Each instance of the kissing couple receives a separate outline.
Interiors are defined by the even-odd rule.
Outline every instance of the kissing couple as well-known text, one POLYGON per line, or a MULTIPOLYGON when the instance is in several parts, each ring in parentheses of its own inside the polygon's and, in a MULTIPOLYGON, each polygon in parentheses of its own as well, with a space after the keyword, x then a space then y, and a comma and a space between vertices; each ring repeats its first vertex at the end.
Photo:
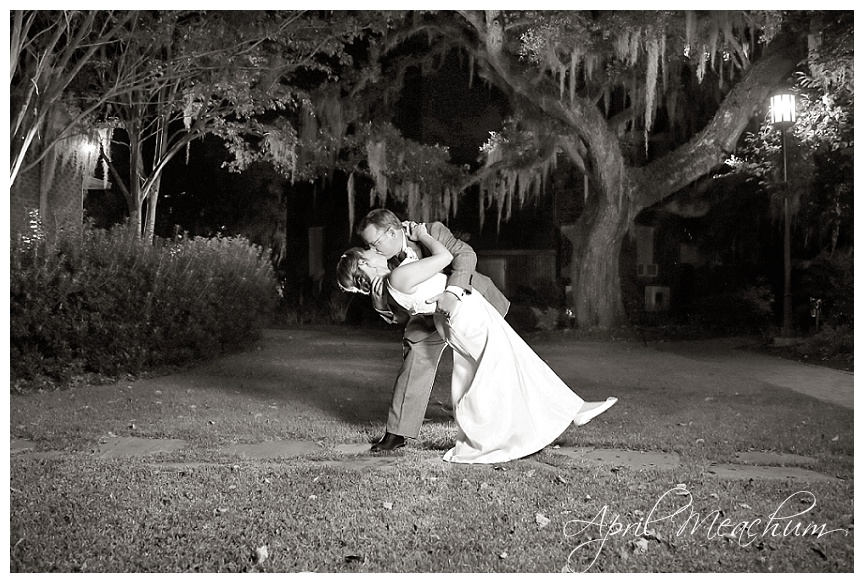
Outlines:
POLYGON ((403 446, 407 437, 416 438, 425 413, 439 359, 445 347, 453 348, 451 396, 457 431, 456 444, 443 456, 446 461, 460 463, 499 463, 517 459, 536 453, 556 440, 570 425, 583 425, 618 402, 614 396, 599 402, 586 402, 572 391, 503 318, 510 304, 490 279, 476 272, 476 253, 440 223, 401 222, 395 214, 384 209, 375 209, 359 224, 358 233, 367 246, 351 248, 341 256, 337 268, 338 283, 344 291, 370 295, 376 310, 390 323, 406 323, 403 365, 397 378, 385 436, 371 448, 375 451, 387 451, 403 446))

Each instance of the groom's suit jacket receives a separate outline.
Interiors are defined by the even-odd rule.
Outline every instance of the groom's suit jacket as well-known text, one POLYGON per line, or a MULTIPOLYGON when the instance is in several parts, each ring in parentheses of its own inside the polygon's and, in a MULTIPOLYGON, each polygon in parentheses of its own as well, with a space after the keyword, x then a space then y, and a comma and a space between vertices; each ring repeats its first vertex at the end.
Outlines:
MULTIPOLYGON (((510 303, 504 295, 495 285, 490 278, 476 271, 477 256, 471 246, 455 237, 447 227, 439 222, 426 223, 429 234, 443 245, 453 254, 454 258, 450 265, 443 271, 448 277, 447 285, 453 285, 464 289, 469 293, 480 293, 503 317, 508 312, 510 303)), ((389 291, 385 291, 392 316, 382 312, 382 317, 393 323, 406 323, 411 315, 390 296, 389 291)), ((429 250, 416 242, 408 240, 408 244, 420 258, 430 255, 429 250)), ((392 269, 398 266, 404 258, 397 256, 388 261, 388 266, 392 269)))

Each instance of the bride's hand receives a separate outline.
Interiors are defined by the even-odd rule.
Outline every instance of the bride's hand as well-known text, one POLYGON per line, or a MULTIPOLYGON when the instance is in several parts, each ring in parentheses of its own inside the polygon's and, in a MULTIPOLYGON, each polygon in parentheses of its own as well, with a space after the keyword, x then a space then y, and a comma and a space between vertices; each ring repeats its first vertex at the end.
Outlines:
POLYGON ((419 241, 422 236, 428 235, 428 231, 425 223, 419 223, 411 222, 408 226, 408 236, 410 240, 415 241, 419 241))
POLYGON ((384 279, 380 277, 375 277, 370 284, 370 295, 371 295, 374 307, 379 310, 387 310, 389 309, 386 298, 384 295, 384 279))

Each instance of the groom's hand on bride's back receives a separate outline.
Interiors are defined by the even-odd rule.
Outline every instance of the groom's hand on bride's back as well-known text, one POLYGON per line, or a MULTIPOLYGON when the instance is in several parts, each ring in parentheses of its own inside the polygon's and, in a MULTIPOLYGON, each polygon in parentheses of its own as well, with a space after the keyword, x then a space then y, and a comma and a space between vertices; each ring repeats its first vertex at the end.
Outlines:
POLYGON ((426 300, 426 303, 431 304, 436 304, 436 312, 444 315, 448 317, 454 313, 458 304, 461 300, 455 295, 449 291, 445 291, 440 294, 426 300))

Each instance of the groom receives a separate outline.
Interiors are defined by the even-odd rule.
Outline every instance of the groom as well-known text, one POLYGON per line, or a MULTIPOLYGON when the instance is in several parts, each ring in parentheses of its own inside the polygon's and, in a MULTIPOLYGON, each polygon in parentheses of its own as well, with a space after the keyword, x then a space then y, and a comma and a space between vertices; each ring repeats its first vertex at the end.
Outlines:
MULTIPOLYGON (((395 382, 385 435, 371 447, 371 451, 391 451, 404 446, 406 438, 416 439, 423 421, 440 359, 446 344, 437 332, 431 315, 411 315, 391 298, 382 279, 378 278, 372 282, 371 294, 374 307, 388 323, 406 323, 403 338, 403 362, 395 382)), ((448 276, 446 291, 430 299, 428 303, 437 302, 436 312, 446 315, 453 313, 464 294, 479 293, 504 316, 509 308, 510 303, 489 278, 476 272, 476 255, 470 246, 457 238, 440 221, 427 224, 429 234, 443 244, 453 255, 453 260, 445 272, 448 276)), ((402 223, 395 214, 385 209, 373 209, 359 224, 357 232, 367 247, 375 250, 386 258, 391 269, 397 267, 407 258, 423 258, 429 251, 410 239, 406 230, 416 223, 402 223)))

